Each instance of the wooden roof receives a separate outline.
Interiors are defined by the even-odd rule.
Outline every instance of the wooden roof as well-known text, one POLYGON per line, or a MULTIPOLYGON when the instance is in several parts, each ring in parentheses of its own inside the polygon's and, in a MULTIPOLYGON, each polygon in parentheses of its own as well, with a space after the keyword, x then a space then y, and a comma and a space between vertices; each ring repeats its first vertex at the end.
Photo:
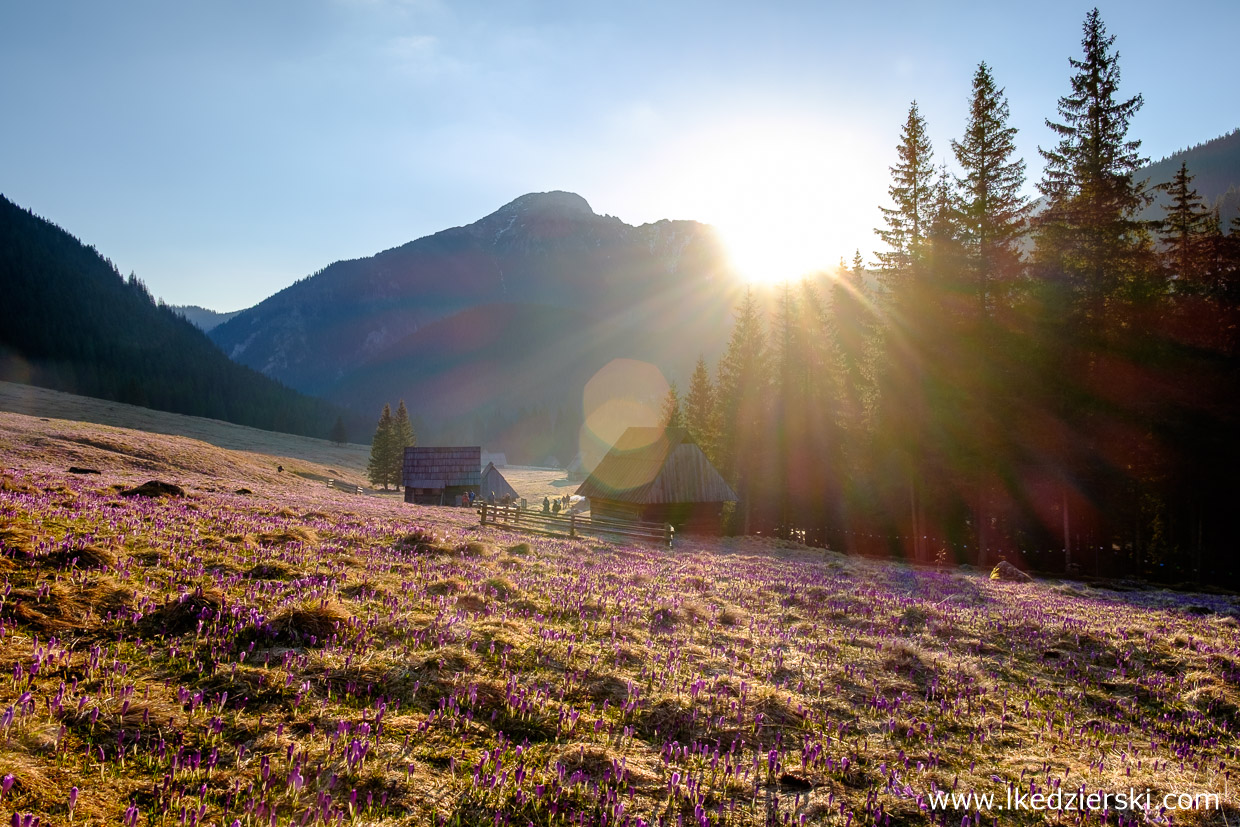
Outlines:
POLYGON ((519 495, 493 463, 488 463, 487 467, 481 472, 481 480, 478 493, 483 498, 493 495, 496 500, 502 499, 505 494, 514 499, 519 499, 519 495))
POLYGON ((414 446, 405 449, 402 479, 405 486, 411 488, 438 489, 449 487, 478 486, 481 481, 481 446, 461 447, 434 447, 414 446))
POLYGON ((738 497, 683 428, 631 427, 626 431, 575 493, 590 498, 638 504, 662 504, 736 501, 738 497))

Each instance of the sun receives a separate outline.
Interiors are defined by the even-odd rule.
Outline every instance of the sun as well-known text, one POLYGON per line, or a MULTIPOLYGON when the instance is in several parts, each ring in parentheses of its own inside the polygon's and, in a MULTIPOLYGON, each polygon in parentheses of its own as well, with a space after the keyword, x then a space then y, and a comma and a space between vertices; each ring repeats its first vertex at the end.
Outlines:
POLYGON ((832 251, 827 249, 821 236, 814 233, 812 228, 797 225, 795 217, 773 204, 768 210, 738 216, 715 225, 725 246, 733 272, 742 281, 753 284, 776 284, 797 281, 812 274, 830 269, 832 251))
POLYGON ((727 251, 736 277, 749 284, 774 284, 793 281, 821 272, 833 272, 841 259, 851 260, 855 250, 871 243, 874 204, 881 203, 881 177, 874 181, 874 170, 887 171, 867 140, 832 124, 789 117, 768 117, 722 124, 687 137, 672 149, 660 172, 660 187, 668 202, 680 204, 679 211, 715 227, 727 251), (870 205, 863 211, 856 204, 870 205))

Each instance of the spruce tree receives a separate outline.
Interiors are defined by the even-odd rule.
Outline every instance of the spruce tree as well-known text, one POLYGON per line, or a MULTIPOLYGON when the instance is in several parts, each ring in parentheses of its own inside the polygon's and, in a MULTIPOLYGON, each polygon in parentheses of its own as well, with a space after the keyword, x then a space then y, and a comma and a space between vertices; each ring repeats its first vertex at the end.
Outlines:
POLYGON ((672 382, 663 400, 660 415, 660 420, 663 427, 668 428, 677 428, 684 427, 684 420, 681 403, 676 384, 672 382))
MULTIPOLYGON (((927 407, 924 388, 926 335, 935 328, 931 307, 942 295, 929 293, 927 281, 928 247, 932 231, 942 231, 944 189, 941 176, 934 167, 932 147, 926 131, 926 124, 913 102, 897 148, 899 163, 889 169, 893 178, 888 190, 894 207, 881 208, 886 226, 875 231, 890 249, 878 254, 885 310, 883 361, 876 368, 876 423, 890 468, 900 467, 908 485, 912 516, 909 535, 915 538, 923 537, 926 455, 927 407)), ((917 538, 912 549, 914 559, 924 559, 925 551, 917 538)))
POLYGON ((883 283, 889 292, 914 279, 914 268, 921 254, 930 220, 934 177, 933 152, 924 121, 915 101, 911 104, 897 150, 899 162, 889 169, 893 179, 888 191, 894 206, 881 208, 886 228, 875 230, 889 250, 877 254, 882 268, 883 283))
POLYGON ((332 442, 338 445, 345 445, 348 440, 348 433, 342 416, 338 416, 336 421, 331 430, 329 437, 332 442))
POLYGON ((832 349, 836 362, 834 369, 839 376, 839 398, 835 407, 838 425, 847 433, 850 444, 858 448, 874 403, 874 363, 878 348, 878 316, 863 260, 859 250, 855 252, 851 269, 841 265, 839 275, 830 290, 830 330, 832 349))
POLYGON ((1219 230, 1212 211, 1206 208, 1195 188, 1191 187, 1193 176, 1188 174, 1186 163, 1182 163, 1171 182, 1158 186, 1170 195, 1170 202, 1163 207, 1166 216, 1161 223, 1161 233, 1165 246, 1165 258, 1176 284, 1176 292, 1201 292, 1208 289, 1206 281, 1209 258, 1207 254, 1207 239, 1219 230))
POLYGON ((1046 162, 1043 180, 1038 186, 1047 204, 1038 221, 1036 258, 1043 276, 1062 282, 1068 290, 1070 310, 1085 321, 1100 326, 1106 319, 1108 302, 1119 297, 1141 277, 1146 230, 1136 213, 1149 202, 1143 183, 1133 178, 1138 168, 1148 160, 1139 154, 1140 141, 1128 138, 1129 123, 1143 104, 1141 95, 1119 100, 1120 71, 1117 54, 1113 50, 1115 36, 1108 36, 1096 7, 1087 16, 1083 26, 1083 59, 1069 58, 1075 73, 1071 79, 1071 94, 1058 99, 1060 122, 1046 121, 1060 139, 1054 149, 1039 149, 1046 162))
POLYGON ((717 394, 720 428, 718 453, 721 473, 732 483, 740 499, 741 516, 740 524, 732 527, 744 533, 748 532, 754 492, 754 481, 758 474, 763 445, 761 437, 767 431, 770 390, 767 349, 764 328, 756 299, 750 291, 737 311, 733 329, 727 348, 718 366, 717 394))
POLYGON ((1021 193, 1025 178, 1025 161, 1015 157, 1015 137, 1017 130, 1009 124, 1010 110, 1003 90, 997 87, 987 63, 982 62, 974 74, 969 116, 963 140, 951 142, 953 152, 964 174, 958 181, 960 192, 958 211, 962 242, 965 248, 967 270, 980 319, 990 318, 997 301, 1004 301, 1022 269, 1019 241, 1025 230, 1031 205, 1021 193))
MULTIPOLYGON (((1140 155, 1140 141, 1129 138, 1129 124, 1144 102, 1140 95, 1121 99, 1119 57, 1096 8, 1083 21, 1082 59, 1069 58, 1072 67, 1071 92, 1058 100, 1059 121, 1046 121, 1059 139, 1052 149, 1039 149, 1046 163, 1040 187, 1046 205, 1035 222, 1034 270, 1044 306, 1050 309, 1040 344, 1038 387, 1048 414, 1064 423, 1075 436, 1039 447, 1065 482, 1062 491, 1063 540, 1067 565, 1075 565, 1073 535, 1105 530, 1102 523, 1081 525, 1069 502, 1080 491, 1096 503, 1108 489, 1108 474, 1116 459, 1103 453, 1102 444, 1115 424, 1107 421, 1117 406, 1116 400, 1100 400, 1097 393, 1108 358, 1124 358, 1141 346, 1138 305, 1160 289, 1147 226, 1137 215, 1151 200, 1135 173, 1148 160, 1140 155)), ((1153 456, 1148 446, 1128 446, 1129 456, 1153 456)))
POLYGON ((718 457, 716 452, 717 440, 717 421, 715 391, 703 356, 699 356, 683 404, 685 425, 691 437, 713 463, 718 464, 718 457))
POLYGON ((401 400, 392 423, 392 441, 389 458, 390 466, 389 473, 399 491, 403 482, 403 469, 405 449, 416 444, 416 438, 404 400, 401 400))
POLYGON ((382 486, 386 491, 392 479, 392 461, 394 438, 394 422, 389 403, 385 404, 374 435, 372 439, 372 446, 367 468, 368 477, 373 487, 382 486))

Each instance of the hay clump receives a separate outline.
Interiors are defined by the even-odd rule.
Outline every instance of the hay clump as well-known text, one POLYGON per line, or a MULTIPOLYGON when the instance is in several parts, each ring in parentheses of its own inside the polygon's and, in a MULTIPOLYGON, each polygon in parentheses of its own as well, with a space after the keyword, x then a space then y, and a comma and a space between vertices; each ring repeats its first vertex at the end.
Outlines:
POLYGON ((293 579, 299 574, 296 570, 282 562, 274 561, 269 561, 256 564, 246 573, 251 579, 270 580, 288 580, 293 579))
POLYGON ((277 640, 313 647, 321 647, 329 643, 333 635, 348 622, 350 616, 341 606, 330 603, 317 603, 283 610, 270 620, 268 625, 277 640))
POLYGON ((64 548, 48 554, 43 557, 40 562, 58 568, 99 569, 105 569, 115 567, 117 562, 114 553, 97 545, 89 544, 78 548, 64 548))
POLYGON ((488 605, 488 601, 484 597, 474 594, 466 594, 458 597, 455 604, 456 608, 465 611, 473 613, 480 613, 485 611, 488 605))
POLYGON ((302 543, 308 545, 317 545, 320 541, 319 535, 312 528, 301 526, 290 526, 277 531, 264 532, 257 535, 258 542, 263 545, 284 545, 292 543, 302 543))
POLYGON ((487 544, 477 541, 471 541, 457 547, 456 553, 463 557, 477 559, 487 558, 494 555, 494 549, 487 544))
POLYGON ((506 601, 516 592, 516 588, 511 581, 503 577, 492 577, 484 581, 482 585, 484 591, 492 595, 497 599, 502 601, 506 601))
POLYGON ((26 558, 34 554, 35 548, 35 532, 13 525, 0 528, 0 552, 7 556, 26 558))
POLYGON ((442 596, 456 594, 465 590, 466 586, 465 582, 459 578, 452 577, 439 580, 427 586, 426 590, 428 594, 436 596, 442 596))
POLYGON ((200 622, 205 622, 218 617, 222 610, 224 602, 222 594, 215 590, 199 590, 165 604, 165 605, 145 616, 138 622, 139 630, 146 636, 162 635, 171 637, 178 636, 197 630, 200 622))
POLYGON ((418 528, 398 540, 395 545, 397 550, 421 554, 429 554, 433 555, 450 553, 451 549, 446 543, 444 538, 427 529, 418 528))
POLYGON ((21 494, 35 494, 39 493, 39 489, 32 485, 21 480, 16 479, 9 474, 0 475, 0 492, 5 492, 21 494))

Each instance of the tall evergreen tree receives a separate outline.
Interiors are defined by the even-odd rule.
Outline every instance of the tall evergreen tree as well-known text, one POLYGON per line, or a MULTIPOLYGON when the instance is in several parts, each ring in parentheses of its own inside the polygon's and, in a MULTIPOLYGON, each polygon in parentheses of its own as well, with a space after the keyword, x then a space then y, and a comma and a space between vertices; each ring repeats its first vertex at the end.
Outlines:
POLYGON ((403 467, 405 448, 415 446, 416 438, 404 400, 401 400, 392 423, 392 441, 389 458, 390 464, 389 473, 398 491, 403 483, 403 467))
POLYGON ((392 481, 392 458, 394 451, 394 421, 389 404, 385 404, 372 440, 372 446, 367 468, 368 477, 373 487, 382 486, 386 491, 392 481))
POLYGON ((668 391, 664 398, 660 414, 661 425, 666 428, 677 428, 684 427, 684 418, 680 398, 676 384, 672 381, 669 385, 668 391))
POLYGON ((1171 201, 1163 207, 1166 216, 1161 223, 1161 233, 1165 246, 1165 258, 1176 284, 1176 292, 1204 292, 1208 290, 1206 282, 1210 259, 1208 247, 1211 236, 1219 232, 1211 210, 1205 207, 1192 182, 1194 176, 1188 174, 1186 163, 1182 163, 1172 180, 1158 187, 1169 194, 1171 201))
POLYGON ((878 348, 878 317, 874 294, 868 282, 868 275, 860 251, 856 251, 851 268, 840 265, 839 273, 830 290, 830 331, 839 379, 840 397, 836 408, 840 425, 857 440, 867 426, 874 402, 874 363, 878 348))
POLYGON ((347 443, 348 439, 348 432, 342 416, 338 416, 335 423, 332 428, 329 437, 332 442, 338 445, 343 445, 347 443))
POLYGON ((989 66, 983 61, 974 73, 968 118, 963 138, 950 144, 964 175, 957 179, 958 195, 954 215, 956 229, 954 266, 961 274, 955 286, 960 292, 960 315, 955 320, 962 325, 952 332, 955 346, 949 362, 958 368, 957 378, 946 382, 939 397, 951 397, 954 403, 945 432, 957 435, 945 453, 955 459, 959 472, 972 479, 972 485, 960 479, 957 488, 973 487, 971 502, 973 542, 980 563, 987 563, 989 514, 989 479, 1001 463, 991 411, 997 402, 994 385, 1005 372, 999 368, 998 331, 993 324, 996 311, 1010 307, 1024 268, 1019 243, 1025 232, 1031 206, 1023 193, 1025 162, 1015 156, 1015 128, 1009 124, 1010 110, 1003 90, 996 85, 989 66))
POLYGON ((934 172, 933 151, 925 123, 914 100, 910 107, 897 150, 899 162, 891 168, 892 182, 888 189, 893 207, 880 207, 886 227, 875 230, 889 249, 877 254, 881 265, 884 286, 890 291, 915 278, 914 268, 921 253, 929 224, 932 208, 934 172))
POLYGON ((718 428, 715 389, 710 377, 704 357, 699 356, 683 404, 685 425, 691 437, 713 463, 718 464, 717 444, 718 440, 718 428))
POLYGON ((1054 149, 1039 149, 1047 164, 1039 187, 1046 205, 1036 222, 1035 270, 1046 307, 1055 308, 1039 338, 1047 354, 1039 387, 1043 397, 1038 404, 1071 429, 1072 436, 1038 448, 1063 479, 1063 539, 1068 559, 1073 560, 1072 536, 1095 535, 1092 541, 1105 542, 1107 514, 1118 509, 1099 507, 1105 492, 1116 490, 1108 481, 1118 458, 1135 477, 1135 464, 1154 454, 1147 445, 1106 446, 1118 423, 1109 420, 1127 401, 1099 399, 1097 392, 1107 360, 1141 361, 1137 354, 1151 344, 1138 334, 1141 305, 1162 293, 1147 226, 1137 214, 1151 200, 1135 171, 1147 160, 1139 154, 1140 141, 1129 138, 1129 124, 1144 102, 1140 95, 1121 100, 1119 57, 1096 8, 1087 15, 1083 26, 1082 59, 1072 59, 1071 93, 1058 100, 1060 121, 1046 121, 1059 138, 1054 149))
POLYGON ((1025 161, 1015 157, 1015 137, 1017 130, 1009 124, 1010 110, 1003 90, 997 87, 987 63, 982 62, 974 74, 969 116, 963 140, 950 143, 964 175, 959 180, 960 196, 958 210, 961 239, 966 251, 967 273, 971 280, 978 314, 983 319, 991 317, 996 300, 1004 301, 1021 270, 1020 238, 1025 231, 1030 207, 1028 199, 1021 194, 1025 176, 1025 161))
POLYGON ((737 312, 732 333, 726 350, 718 366, 717 394, 720 429, 719 457, 721 473, 731 481, 741 501, 741 516, 737 528, 743 533, 748 533, 755 479, 759 474, 762 455, 761 435, 766 432, 769 395, 768 359, 764 327, 756 298, 750 290, 737 312))
POLYGON ((934 328, 932 305, 941 295, 931 293, 927 282, 929 243, 932 230, 942 230, 944 192, 941 175, 936 175, 931 144, 926 131, 926 124, 913 102, 897 148, 899 163, 889 169, 893 178, 888 190, 894 206, 881 209, 886 227, 875 230, 890 249, 878 254, 886 315, 882 332, 884 361, 876 372, 878 395, 878 426, 883 435, 888 465, 901 468, 908 488, 911 518, 908 535, 915 538, 912 553, 916 560, 927 556, 920 540, 924 535, 924 506, 927 409, 924 384, 926 335, 934 328))
POLYGON ((1146 227, 1136 215, 1149 201, 1142 182, 1135 179, 1136 170, 1148 160, 1139 154, 1140 141, 1128 138, 1129 124, 1144 102, 1140 94, 1125 100, 1118 99, 1120 79, 1119 54, 1113 51, 1115 36, 1108 36, 1097 8, 1088 13, 1083 26, 1083 59, 1069 58, 1075 73, 1071 79, 1071 94, 1058 99, 1060 122, 1047 120, 1047 125, 1060 137, 1053 149, 1039 149, 1046 162, 1043 181, 1038 185, 1047 202, 1037 226, 1037 260, 1044 276, 1061 281, 1069 292, 1070 311, 1099 326, 1107 319, 1107 305, 1140 285, 1144 276, 1146 227))

